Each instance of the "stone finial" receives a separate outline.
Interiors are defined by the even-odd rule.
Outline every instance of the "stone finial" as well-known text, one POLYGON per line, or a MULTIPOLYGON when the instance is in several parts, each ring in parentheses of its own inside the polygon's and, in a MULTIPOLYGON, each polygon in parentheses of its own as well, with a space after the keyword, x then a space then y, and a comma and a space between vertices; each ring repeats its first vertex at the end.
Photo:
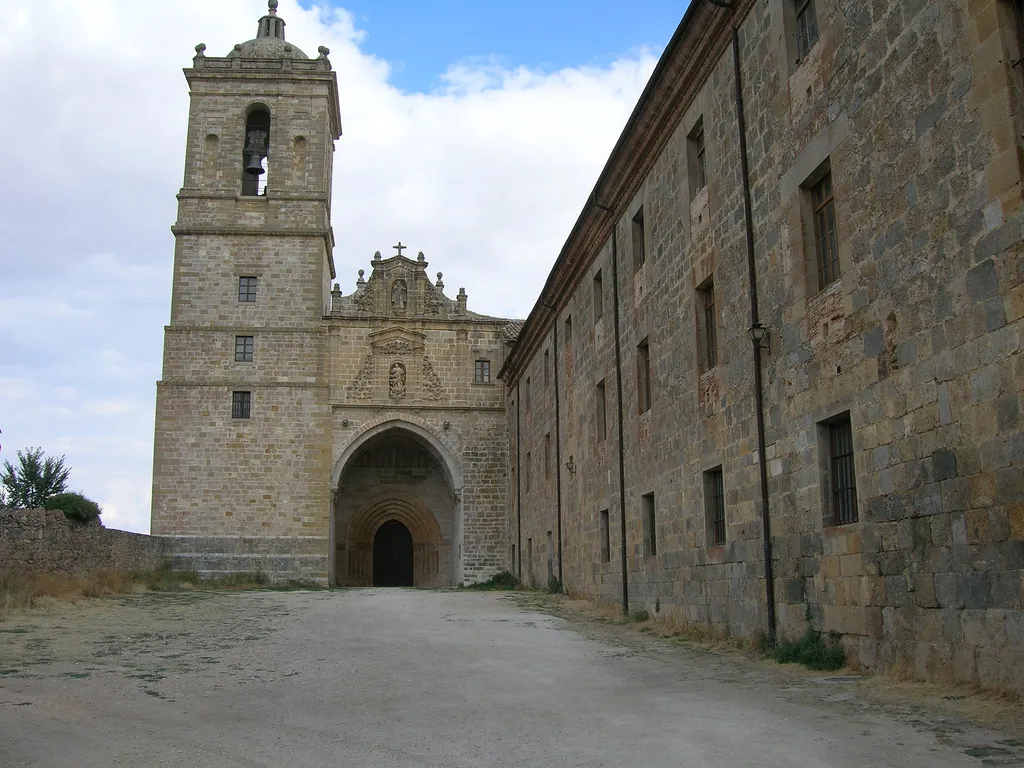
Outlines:
POLYGON ((374 252, 373 259, 375 261, 380 261, 382 257, 380 252, 379 250, 374 252))
POLYGON ((200 43, 195 46, 196 56, 199 57, 204 57, 207 46, 205 43, 200 43))
POLYGON ((358 273, 357 285, 365 285, 366 282, 364 278, 364 270, 359 268, 358 273))
POLYGON ((257 38, 264 38, 269 37, 274 38, 285 39, 285 22, 277 16, 278 0, 268 0, 268 10, 267 14, 259 20, 257 38))
POLYGON ((268 0, 268 11, 272 14, 276 13, 279 4, 279 0, 268 0))
POLYGON ((443 273, 438 271, 437 276, 436 287, 443 289, 444 285, 442 278, 443 278, 443 273))
POLYGON ((322 45, 318 47, 318 51, 320 54, 319 58, 324 59, 328 57, 330 53, 330 49, 327 47, 322 45))
POLYGON ((420 262, 424 262, 425 260, 425 256, 423 252, 419 251, 417 255, 417 261, 420 262))
POLYGON ((460 287, 457 297, 458 307, 458 311, 461 313, 466 311, 467 307, 467 303, 468 297, 464 287, 460 287))

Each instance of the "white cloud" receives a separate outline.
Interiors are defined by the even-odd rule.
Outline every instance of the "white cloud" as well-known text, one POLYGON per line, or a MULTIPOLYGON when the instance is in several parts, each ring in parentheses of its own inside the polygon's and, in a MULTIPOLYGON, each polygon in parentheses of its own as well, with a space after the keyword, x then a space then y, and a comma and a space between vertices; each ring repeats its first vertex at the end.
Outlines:
MULTIPOLYGON (((222 55, 255 33, 262 0, 177 0, 172 4, 130 1, 0 0, 0 89, 5 95, 5 129, 14 150, 5 157, 8 183, 0 190, 0 425, 5 458, 21 447, 39 445, 51 453, 67 453, 73 485, 104 505, 107 525, 148 531, 154 384, 160 375, 162 330, 168 319, 176 192, 181 183, 188 96, 180 68, 190 65, 195 43, 206 42, 209 55, 222 55)), ((338 279, 347 293, 376 249, 386 254, 398 239, 428 256, 431 272, 443 271, 450 296, 464 285, 476 312, 525 317, 656 60, 644 51, 605 68, 582 67, 544 74, 483 59, 455 60, 433 93, 405 93, 389 84, 390 65, 359 50, 364 35, 345 10, 299 9, 294 0, 281 0, 289 40, 313 55, 320 44, 328 45, 339 82, 344 133, 337 146, 333 211, 338 279)))

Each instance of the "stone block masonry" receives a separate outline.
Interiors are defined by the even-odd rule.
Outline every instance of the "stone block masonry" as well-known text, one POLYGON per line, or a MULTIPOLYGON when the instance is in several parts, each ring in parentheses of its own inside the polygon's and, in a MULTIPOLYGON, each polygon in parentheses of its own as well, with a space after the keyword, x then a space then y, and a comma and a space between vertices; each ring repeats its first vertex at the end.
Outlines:
POLYGON ((1024 418, 1024 304, 1024 207, 1022 197, 1024 73, 1019 68, 1021 31, 1010 0, 848 3, 765 0, 724 9, 707 2, 692 2, 595 190, 501 373, 511 391, 506 422, 512 474, 507 530, 519 547, 514 564, 525 579, 543 582, 551 530, 568 590, 619 601, 752 639, 768 628, 759 474, 766 472, 777 631, 788 639, 811 629, 838 633, 852 663, 868 668, 899 668, 926 680, 956 679, 1024 693, 1024 418), (744 181, 749 181, 756 295, 771 347, 762 352, 765 451, 758 449, 744 181), (736 28, 750 176, 743 178, 733 48, 736 28), (561 455, 574 457, 573 471, 546 462, 548 436, 561 435, 561 455), (815 35, 798 36, 797 6, 814 15, 815 35))
POLYGON ((60 572, 85 574, 110 569, 133 571, 151 570, 161 566, 165 557, 165 542, 157 537, 106 528, 97 523, 87 525, 71 521, 59 510, 32 509, 0 510, 0 570, 46 573, 60 572))

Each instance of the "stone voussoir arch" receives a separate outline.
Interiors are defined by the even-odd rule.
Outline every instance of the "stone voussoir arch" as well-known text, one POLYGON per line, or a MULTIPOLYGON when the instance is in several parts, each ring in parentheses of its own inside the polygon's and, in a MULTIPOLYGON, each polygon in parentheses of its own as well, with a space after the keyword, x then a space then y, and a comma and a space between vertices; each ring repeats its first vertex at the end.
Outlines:
POLYGON ((461 463, 458 458, 444 442, 434 428, 423 419, 409 414, 398 412, 386 412, 377 416, 360 426, 344 446, 338 458, 335 462, 331 477, 332 487, 337 489, 345 469, 360 450, 378 436, 391 431, 403 431, 419 439, 439 463, 446 475, 451 490, 458 500, 463 485, 461 463))

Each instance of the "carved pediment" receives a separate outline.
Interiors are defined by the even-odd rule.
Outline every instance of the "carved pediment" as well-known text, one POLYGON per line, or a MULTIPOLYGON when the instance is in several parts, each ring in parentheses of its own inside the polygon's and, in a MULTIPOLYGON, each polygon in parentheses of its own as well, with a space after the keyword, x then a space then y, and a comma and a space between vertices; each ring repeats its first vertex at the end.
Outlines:
POLYGON ((425 347, 426 335, 397 326, 388 328, 373 332, 368 335, 373 352, 377 354, 404 355, 422 354, 425 347))

